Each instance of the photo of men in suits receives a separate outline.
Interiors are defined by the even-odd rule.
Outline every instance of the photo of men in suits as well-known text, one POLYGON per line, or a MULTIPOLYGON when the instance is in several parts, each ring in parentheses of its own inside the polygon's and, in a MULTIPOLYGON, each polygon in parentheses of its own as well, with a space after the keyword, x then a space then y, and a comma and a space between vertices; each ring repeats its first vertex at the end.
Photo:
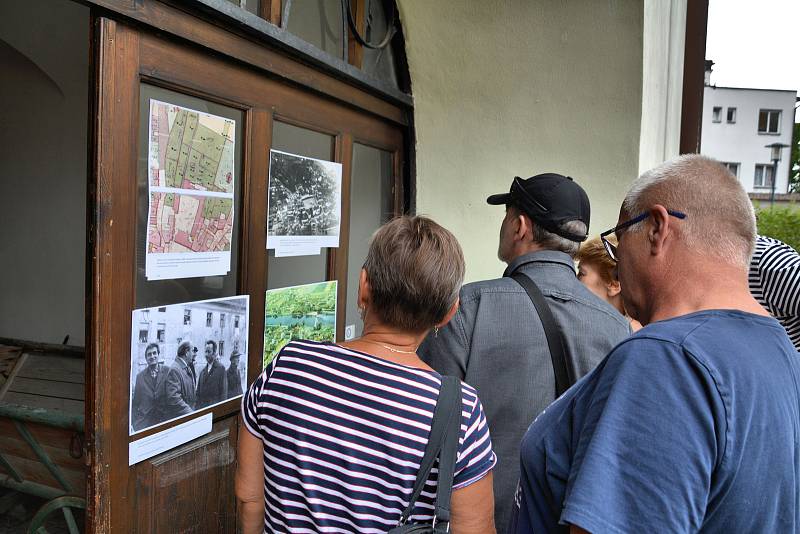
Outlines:
POLYGON ((217 353, 217 342, 208 339, 205 343, 205 352, 206 366, 200 373, 197 384, 196 409, 201 409, 222 402, 228 398, 228 387, 225 367, 219 361, 219 357, 217 353))
POLYGON ((239 363, 241 355, 237 350, 234 350, 230 357, 230 365, 227 371, 228 395, 230 398, 243 394, 242 385, 242 377, 239 368, 239 363))
MULTIPOLYGON (((245 295, 164 305, 132 310, 129 398, 129 435, 133 435, 159 425, 178 424, 178 420, 242 394, 247 374, 247 360, 241 356, 246 353, 248 334, 249 298, 245 295)), ((228 413, 238 409, 232 404, 228 413)))
POLYGON ((167 374, 163 407, 165 420, 171 419, 192 413, 196 402, 196 380, 194 368, 191 364, 191 352, 192 346, 190 342, 184 340, 177 349, 177 355, 167 374))
POLYGON ((160 350, 157 343, 149 343, 145 350, 145 358, 148 366, 137 375, 132 400, 132 425, 135 431, 155 425, 162 420, 161 403, 166 375, 166 371, 160 364, 160 350))

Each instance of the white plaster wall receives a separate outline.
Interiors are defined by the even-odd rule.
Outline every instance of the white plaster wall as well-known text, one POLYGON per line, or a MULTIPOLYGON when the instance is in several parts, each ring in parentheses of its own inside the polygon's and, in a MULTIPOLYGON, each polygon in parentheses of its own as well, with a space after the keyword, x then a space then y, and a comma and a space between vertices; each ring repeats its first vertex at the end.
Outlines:
MULTIPOLYGON (((704 90, 701 147, 701 152, 723 162, 740 163, 738 178, 748 192, 769 192, 768 188, 754 189, 755 164, 772 164, 770 157, 771 150, 764 146, 777 142, 789 145, 791 143, 796 91, 786 91, 731 88, 707 86, 704 90), (758 134, 758 118, 760 109, 782 109, 779 134, 758 134), (736 121, 733 125, 726 122, 728 107, 737 107, 736 121), (722 107, 721 122, 717 123, 712 121, 713 107, 722 107)), ((779 163, 776 184, 776 193, 784 193, 788 192, 789 147, 782 150, 782 159, 779 163)))
POLYGON ((68 334, 70 345, 84 345, 85 223, 89 56, 89 8, 61 0, 5 0, 0 3, 0 158, 0 259, 0 336, 60 344, 68 334))
POLYGON ((512 177, 554 171, 573 176, 588 191, 592 204, 591 234, 595 235, 614 224, 624 192, 638 173, 642 91, 643 33, 643 2, 586 0, 566 2, 539 0, 435 1, 399 0, 415 103, 417 212, 430 215, 457 234, 466 254, 468 281, 501 275, 504 266, 496 259, 497 238, 504 208, 485 204, 487 195, 508 190, 512 177))
POLYGON ((639 167, 641 173, 679 154, 680 140, 684 56, 687 0, 644 0, 643 43, 643 85, 639 167))

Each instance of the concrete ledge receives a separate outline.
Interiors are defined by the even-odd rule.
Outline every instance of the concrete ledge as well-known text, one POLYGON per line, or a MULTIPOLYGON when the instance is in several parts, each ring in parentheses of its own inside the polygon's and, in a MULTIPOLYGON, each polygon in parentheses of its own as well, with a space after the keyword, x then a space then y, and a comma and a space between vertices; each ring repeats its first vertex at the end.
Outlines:
MULTIPOLYGON (((789 207, 800 210, 800 193, 775 193, 774 198, 774 204, 779 207, 789 207)), ((750 199, 757 207, 764 208, 769 207, 770 197, 770 193, 751 193, 747 193, 750 199)))

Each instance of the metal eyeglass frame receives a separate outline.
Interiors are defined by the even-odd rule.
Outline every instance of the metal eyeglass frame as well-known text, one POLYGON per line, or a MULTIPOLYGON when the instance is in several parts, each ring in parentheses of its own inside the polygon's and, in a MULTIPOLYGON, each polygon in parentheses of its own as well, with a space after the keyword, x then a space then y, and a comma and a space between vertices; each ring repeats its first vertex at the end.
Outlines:
MULTIPOLYGON (((650 215, 650 211, 643 213, 600 234, 600 238, 608 255, 615 262, 619 262, 616 253, 617 247, 605 237, 613 233, 615 234, 625 229, 646 219, 650 215)), ((667 213, 671 216, 681 219, 685 219, 687 216, 685 213, 673 210, 667 210, 667 213)))

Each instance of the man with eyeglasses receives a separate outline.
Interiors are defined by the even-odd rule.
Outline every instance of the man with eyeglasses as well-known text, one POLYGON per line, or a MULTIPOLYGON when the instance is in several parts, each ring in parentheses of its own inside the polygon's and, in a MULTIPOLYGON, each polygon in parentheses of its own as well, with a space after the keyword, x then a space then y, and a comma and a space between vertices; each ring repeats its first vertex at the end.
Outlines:
POLYGON ((556 398, 557 382, 565 383, 562 390, 595 367, 614 345, 630 334, 629 323, 615 308, 589 291, 577 278, 573 260, 588 232, 590 207, 586 193, 573 179, 559 174, 545 173, 526 179, 514 178, 508 193, 492 195, 486 201, 492 205, 505 205, 506 211, 500 230, 498 257, 509 265, 502 278, 467 284, 461 289, 459 312, 438 334, 429 335, 419 350, 422 359, 442 374, 455 375, 476 388, 483 402, 498 463, 494 473, 495 523, 499 532, 504 532, 510 519, 514 492, 519 478, 519 443, 534 417, 556 398), (553 339, 549 339, 539 312, 523 285, 527 280, 537 285, 545 305, 554 318, 553 339), (549 340, 563 348, 565 365, 562 369, 554 363, 549 340), (526 276, 520 283, 513 277, 526 276))
POLYGON ((600 365, 541 414, 526 433, 521 446, 521 476, 511 533, 564 531, 577 532, 799 532, 800 519, 800 360, 784 329, 751 297, 746 276, 756 237, 754 209, 737 179, 716 161, 699 155, 679 157, 642 175, 633 184, 622 205, 617 226, 601 235, 616 234, 618 246, 605 245, 617 264, 626 310, 646 327, 616 346, 600 365))

